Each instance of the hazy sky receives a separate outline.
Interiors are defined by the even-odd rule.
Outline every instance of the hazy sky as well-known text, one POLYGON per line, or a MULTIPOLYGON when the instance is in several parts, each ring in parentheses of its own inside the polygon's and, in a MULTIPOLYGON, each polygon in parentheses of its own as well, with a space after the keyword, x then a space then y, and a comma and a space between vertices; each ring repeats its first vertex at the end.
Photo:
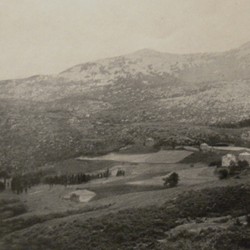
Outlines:
POLYGON ((17 78, 38 74, 54 74, 82 62, 129 53, 144 48, 151 48, 160 51, 178 53, 220 51, 236 47, 250 40, 250 0, 0 0, 0 79, 17 78))

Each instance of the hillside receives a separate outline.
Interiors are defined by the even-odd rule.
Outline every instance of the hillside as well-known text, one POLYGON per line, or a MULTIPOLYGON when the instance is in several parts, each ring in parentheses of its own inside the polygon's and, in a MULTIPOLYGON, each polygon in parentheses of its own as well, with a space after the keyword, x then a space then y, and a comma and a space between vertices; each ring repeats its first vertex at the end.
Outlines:
MULTIPOLYGON (((150 136, 160 138, 176 137, 180 139, 187 138, 194 141, 199 139, 223 134, 227 138, 234 135, 223 133, 215 127, 211 128, 207 126, 225 123, 234 123, 249 118, 250 105, 248 101, 250 90, 250 42, 238 48, 220 53, 180 55, 159 52, 147 49, 141 50, 131 54, 77 65, 56 75, 50 76, 34 76, 24 79, 0 81, 0 127, 1 145, 0 156, 1 166, 9 168, 37 167, 48 162, 70 157, 83 153, 97 153, 111 151, 127 143, 132 143, 150 136)), ((237 138, 240 138, 242 133, 246 133, 247 127, 244 131, 238 130, 237 138)))
POLYGON ((7 250, 18 250, 35 249, 56 249, 70 249, 74 250, 83 249, 130 249, 155 249, 160 250, 169 249, 173 250, 180 249, 186 250, 191 249, 197 250, 202 249, 208 250, 249 249, 250 238, 249 235, 249 195, 249 185, 236 185, 238 186, 217 187, 195 191, 188 191, 175 197, 175 199, 167 199, 164 204, 145 207, 129 208, 114 212, 104 212, 100 209, 105 209, 105 207, 90 211, 82 209, 75 214, 59 213, 46 216, 39 215, 28 218, 14 218, 6 221, 4 226, 6 227, 1 236, 0 243, 1 249, 7 250))

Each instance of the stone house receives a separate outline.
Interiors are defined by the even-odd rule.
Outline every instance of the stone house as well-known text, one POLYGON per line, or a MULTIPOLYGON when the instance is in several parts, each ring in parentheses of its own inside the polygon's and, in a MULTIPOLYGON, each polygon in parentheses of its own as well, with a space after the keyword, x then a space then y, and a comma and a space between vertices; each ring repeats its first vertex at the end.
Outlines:
POLYGON ((201 143, 203 144, 200 144, 200 151, 205 152, 212 152, 213 151, 213 147, 212 147, 205 143, 201 143))
POLYGON ((153 147, 156 143, 154 139, 150 137, 148 139, 147 137, 144 143, 145 146, 148 147, 153 147))
POLYGON ((235 155, 231 154, 227 154, 223 156, 222 157, 222 167, 228 167, 232 165, 232 164, 237 165, 237 159, 235 155))
POLYGON ((240 153, 238 158, 240 162, 241 161, 247 161, 250 166, 250 153, 248 152, 242 152, 244 153, 240 153))

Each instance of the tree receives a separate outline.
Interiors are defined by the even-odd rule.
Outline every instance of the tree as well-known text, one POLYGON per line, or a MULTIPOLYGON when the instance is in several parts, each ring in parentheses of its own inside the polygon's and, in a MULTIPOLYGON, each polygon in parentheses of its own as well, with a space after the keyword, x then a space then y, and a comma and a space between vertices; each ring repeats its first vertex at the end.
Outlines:
POLYGON ((4 183, 0 182, 0 192, 5 190, 5 186, 4 183))
POLYGON ((233 176, 234 175, 239 174, 241 169, 238 164, 237 166, 236 163, 233 161, 231 161, 229 166, 228 169, 229 171, 229 175, 233 176))
POLYGON ((244 160, 243 161, 239 160, 238 163, 239 167, 243 169, 249 167, 249 165, 248 161, 244 160))
POLYGON ((228 177, 229 173, 230 172, 226 169, 220 169, 218 172, 219 179, 226 179, 228 177))
POLYGON ((179 181, 179 175, 177 173, 173 172, 173 173, 169 175, 169 176, 164 179, 165 183, 164 181, 164 187, 169 187, 169 188, 177 186, 177 185, 179 181))

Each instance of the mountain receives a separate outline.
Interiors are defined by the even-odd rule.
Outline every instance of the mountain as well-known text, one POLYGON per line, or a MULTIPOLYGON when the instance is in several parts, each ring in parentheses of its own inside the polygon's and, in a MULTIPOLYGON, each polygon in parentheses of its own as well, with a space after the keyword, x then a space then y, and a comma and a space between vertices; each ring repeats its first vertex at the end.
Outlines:
POLYGON ((206 132, 213 133, 208 125, 236 122, 249 118, 250 106, 249 98, 250 88, 250 42, 227 52, 213 53, 187 54, 183 55, 164 53, 148 49, 144 49, 128 55, 94 61, 74 66, 56 75, 43 76, 39 75, 21 79, 0 81, 0 134, 1 138, 0 147, 0 158, 1 166, 13 168, 36 167, 49 162, 83 153, 90 153, 115 149, 125 143, 134 142, 148 136, 153 136, 158 138, 172 136, 181 136, 187 138, 196 139, 206 132))

